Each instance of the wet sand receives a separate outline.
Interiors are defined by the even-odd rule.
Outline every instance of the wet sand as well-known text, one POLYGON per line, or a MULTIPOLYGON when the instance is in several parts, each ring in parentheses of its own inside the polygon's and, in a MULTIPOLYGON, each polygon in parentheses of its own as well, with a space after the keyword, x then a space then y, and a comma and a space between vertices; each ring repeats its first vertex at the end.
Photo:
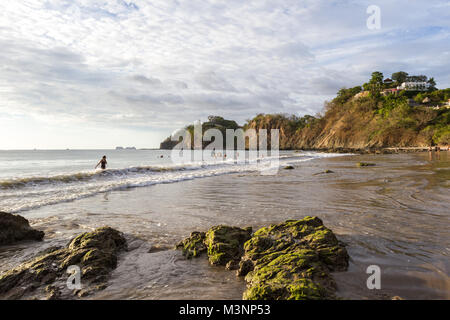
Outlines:
POLYGON ((381 155, 354 155, 297 163, 294 170, 281 170, 275 176, 262 176, 258 173, 234 174, 111 192, 93 197, 23 212, 23 216, 31 220, 34 227, 47 232, 44 243, 24 243, 0 249, 0 271, 5 270, 32 256, 36 251, 55 244, 64 244, 76 234, 107 224, 125 233, 129 243, 129 251, 121 256, 118 267, 113 273, 108 288, 86 299, 241 299, 246 284, 231 272, 207 265, 206 259, 185 260, 180 252, 172 250, 174 244, 196 230, 203 231, 216 224, 259 227, 289 219, 299 219, 308 215, 320 217, 346 244, 351 260, 348 272, 334 273, 340 297, 354 299, 389 299, 394 296, 410 299, 450 299, 450 249, 449 220, 450 152, 424 153, 381 155), (370 265, 378 265, 381 269, 381 290, 368 290, 366 268, 370 265), (357 168, 356 163, 361 161, 376 163, 373 167, 357 168), (321 173, 328 169, 334 173, 321 173))

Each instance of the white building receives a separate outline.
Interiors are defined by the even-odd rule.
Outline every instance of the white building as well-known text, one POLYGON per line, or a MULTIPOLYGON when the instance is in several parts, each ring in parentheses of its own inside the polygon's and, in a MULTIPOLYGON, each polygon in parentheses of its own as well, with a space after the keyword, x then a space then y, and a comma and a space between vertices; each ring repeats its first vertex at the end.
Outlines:
POLYGON ((427 91, 429 88, 429 84, 426 82, 404 82, 396 89, 400 89, 410 91, 427 91))

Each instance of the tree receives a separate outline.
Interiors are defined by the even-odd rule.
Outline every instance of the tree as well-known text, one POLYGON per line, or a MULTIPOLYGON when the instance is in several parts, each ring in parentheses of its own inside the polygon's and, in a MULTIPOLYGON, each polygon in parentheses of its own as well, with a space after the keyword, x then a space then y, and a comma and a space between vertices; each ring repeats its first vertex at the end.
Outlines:
POLYGON ((427 76, 423 75, 419 75, 417 76, 408 76, 406 79, 406 81, 413 82, 426 82, 427 80, 427 76))
POLYGON ((383 86, 383 77, 384 79, 383 73, 376 71, 372 73, 372 76, 369 82, 369 83, 364 85, 365 89, 368 88, 371 93, 372 97, 378 97, 383 86))
POLYGON ((407 76, 408 78, 408 73, 402 71, 398 71, 400 72, 393 73, 391 77, 391 78, 399 84, 400 84, 406 81, 407 76))
POLYGON ((436 85, 436 83, 433 77, 431 77, 427 82, 429 85, 429 90, 432 91, 437 90, 436 85))
POLYGON ((372 73, 371 81, 370 79, 369 83, 377 85, 382 85, 383 83, 383 77, 384 79, 383 73, 376 71, 372 73))

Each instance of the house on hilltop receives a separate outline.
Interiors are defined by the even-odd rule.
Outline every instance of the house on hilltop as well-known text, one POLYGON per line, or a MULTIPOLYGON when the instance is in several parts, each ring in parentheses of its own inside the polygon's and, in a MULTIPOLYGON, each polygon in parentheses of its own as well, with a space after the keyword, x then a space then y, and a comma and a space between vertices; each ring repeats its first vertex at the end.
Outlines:
POLYGON ((394 88, 388 88, 390 89, 385 89, 379 93, 381 93, 381 95, 386 96, 390 94, 398 94, 401 90, 402 89, 394 88))
POLYGON ((430 84, 424 81, 407 81, 409 82, 404 82, 400 85, 402 86, 398 86, 397 89, 409 91, 428 91, 430 84))

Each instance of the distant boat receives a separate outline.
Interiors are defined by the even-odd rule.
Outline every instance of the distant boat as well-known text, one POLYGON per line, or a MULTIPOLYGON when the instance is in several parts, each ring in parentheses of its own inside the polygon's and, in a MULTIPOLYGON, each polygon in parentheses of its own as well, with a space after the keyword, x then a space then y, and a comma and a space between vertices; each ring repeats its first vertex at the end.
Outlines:
POLYGON ((136 147, 132 146, 134 147, 126 147, 126 150, 136 150, 136 147))
POLYGON ((124 148, 120 146, 118 146, 114 149, 119 150, 123 150, 124 148))

